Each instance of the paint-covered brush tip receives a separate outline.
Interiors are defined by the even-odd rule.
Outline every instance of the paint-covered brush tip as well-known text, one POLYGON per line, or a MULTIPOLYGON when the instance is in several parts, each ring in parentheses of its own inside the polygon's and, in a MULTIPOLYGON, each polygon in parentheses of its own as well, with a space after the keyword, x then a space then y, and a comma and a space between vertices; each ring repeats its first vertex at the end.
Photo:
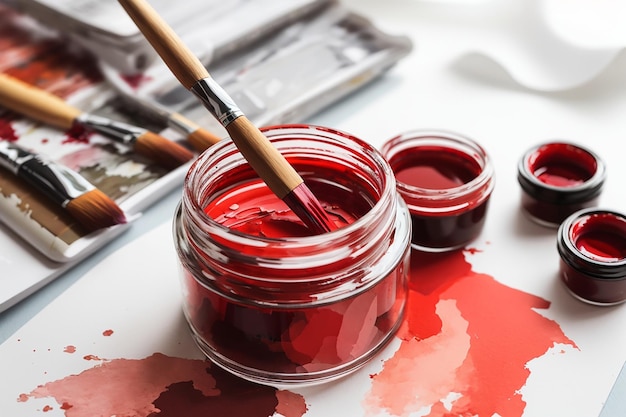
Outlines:
POLYGON ((113 226, 126 223, 127 221, 125 214, 117 204, 101 191, 97 189, 93 189, 72 200, 67 204, 66 209, 87 231, 93 231, 113 226))
POLYGON ((153 132, 144 132, 137 140, 134 146, 134 150, 138 153, 152 160, 161 166, 168 169, 174 169, 186 163, 192 159, 194 155, 190 150, 175 142, 167 139, 153 132))
POLYGON ((314 233, 319 234, 329 232, 337 229, 338 227, 329 217, 320 203, 315 197, 305 183, 302 183, 285 196, 283 200, 292 210, 314 233))

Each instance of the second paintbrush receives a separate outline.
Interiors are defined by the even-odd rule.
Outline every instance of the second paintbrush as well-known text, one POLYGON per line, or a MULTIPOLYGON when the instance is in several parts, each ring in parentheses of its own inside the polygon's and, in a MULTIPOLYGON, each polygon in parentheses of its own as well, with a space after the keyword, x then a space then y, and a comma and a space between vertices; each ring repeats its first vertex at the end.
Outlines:
POLYGON ((84 112, 72 106, 57 96, 5 74, 0 74, 0 105, 38 121, 63 129, 68 129, 78 125, 89 131, 94 131, 116 142, 129 147, 137 153, 146 157, 167 169, 174 169, 191 160, 194 156, 192 152, 175 142, 140 127, 84 112))

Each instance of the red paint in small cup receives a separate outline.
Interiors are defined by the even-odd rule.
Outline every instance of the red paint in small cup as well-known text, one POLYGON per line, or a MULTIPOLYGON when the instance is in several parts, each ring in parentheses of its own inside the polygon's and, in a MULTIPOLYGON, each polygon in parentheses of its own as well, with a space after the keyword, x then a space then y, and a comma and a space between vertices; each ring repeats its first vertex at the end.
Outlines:
POLYGON ((528 150, 519 161, 518 168, 518 181, 522 189, 522 208, 529 218, 540 225, 557 228, 568 216, 579 210, 597 205, 598 198, 604 185, 606 174, 605 164, 594 152, 581 146, 565 142, 552 142, 539 145, 528 150))
POLYGON ((486 217, 489 199, 495 184, 494 170, 490 158, 484 149, 474 140, 452 132, 419 130, 405 133, 389 140, 382 146, 382 152, 394 171, 397 183, 397 190, 408 205, 412 221, 412 247, 419 250, 434 252, 451 250, 462 247, 476 239, 482 231, 486 217))
POLYGON ((599 305, 611 305, 623 303, 626 299, 626 216, 616 211, 590 208, 582 210, 571 215, 559 226, 557 246, 560 257, 560 271, 562 280, 573 295, 579 299, 588 303, 599 305))

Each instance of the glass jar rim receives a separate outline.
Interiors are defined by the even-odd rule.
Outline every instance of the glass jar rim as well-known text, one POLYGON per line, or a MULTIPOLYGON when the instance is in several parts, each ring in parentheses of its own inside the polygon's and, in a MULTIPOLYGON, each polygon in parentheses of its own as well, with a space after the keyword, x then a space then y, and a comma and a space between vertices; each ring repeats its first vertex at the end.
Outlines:
POLYGON ((569 204, 592 199, 600 193, 606 178, 606 167, 604 162, 597 154, 587 147, 565 140, 557 139, 541 143, 530 148, 523 154, 518 163, 518 181, 523 190, 536 198, 547 201, 563 204, 569 204), (594 160, 596 164, 595 170, 591 177, 579 184, 565 187, 552 185, 541 181, 529 168, 529 161, 533 154, 542 148, 550 146, 562 146, 571 146, 571 147, 586 154, 594 160))
POLYGON ((192 165, 174 221, 174 233, 178 243, 177 250, 191 261, 189 267, 198 270, 192 277, 205 287, 243 303, 283 306, 293 306, 303 302, 310 303, 312 298, 320 305, 365 290, 392 271, 400 261, 399 252, 404 253, 410 246, 410 222, 408 210, 397 192, 391 169, 381 154, 365 142, 339 131, 307 125, 282 125, 263 129, 270 139, 288 158, 295 157, 304 169, 312 169, 310 178, 322 177, 325 169, 341 174, 347 169, 351 176, 338 186, 355 183, 355 189, 372 207, 354 222, 329 233, 302 237, 268 238, 234 231, 212 219, 204 210, 204 204, 212 198, 211 194, 225 187, 247 181, 255 174, 231 140, 225 140, 199 157, 196 166, 192 165), (243 167, 243 174, 237 177, 228 176, 233 167, 243 167), (324 158, 330 165, 317 165, 319 153, 326 152, 324 158), (270 133, 272 129, 281 133, 277 139, 270 133), (254 287, 254 298, 245 295, 254 287), (323 136, 306 136, 317 132, 323 136), (214 280, 213 276, 222 276, 221 280, 214 280), (318 153, 310 153, 314 148, 318 153))
POLYGON ((589 218, 596 215, 607 215, 619 219, 626 224, 626 216, 618 211, 614 210, 594 207, 580 210, 574 213, 564 220, 559 227, 557 234, 557 249, 563 261, 572 267, 592 277, 599 279, 604 279, 619 280, 626 279, 626 258, 616 261, 604 261, 599 259, 595 259, 582 253, 577 247, 573 229, 577 225, 589 218))
MULTIPOLYGON (((326 135, 331 134, 332 138, 324 135, 324 140, 333 141, 340 145, 340 139, 351 142, 359 147, 379 171, 378 178, 381 182, 378 199, 366 214, 351 223, 336 230, 319 235, 315 235, 299 237, 284 237, 274 238, 251 235, 233 230, 220 224, 205 213, 199 201, 190 194, 189 190, 184 190, 183 195, 187 203, 191 204, 194 212, 199 215, 202 222, 211 228, 234 235, 249 243, 261 244, 282 242, 289 244, 306 246, 320 244, 332 239, 341 239, 360 230, 374 218, 376 218, 384 213, 389 200, 395 191, 396 182, 389 164, 376 148, 365 141, 345 132, 339 130, 311 124, 283 124, 267 126, 260 129, 271 140, 292 140, 312 139, 318 136, 317 132, 322 132, 326 135)), ((229 153, 239 153, 231 139, 225 138, 205 151, 192 163, 185 177, 185 183, 193 183, 201 173, 198 168, 203 165, 210 164, 212 160, 229 153)), ((239 160, 245 160, 241 154, 239 160)))
MULTIPOLYGON (((429 141, 440 143, 445 147, 462 151, 480 166, 480 171, 478 175, 467 182, 458 186, 444 189, 431 189, 412 185, 396 180, 398 191, 405 197, 418 199, 422 201, 428 201, 434 204, 433 211, 456 211, 469 206, 465 201, 469 195, 480 192, 478 199, 472 205, 478 205, 489 197, 495 186, 494 176, 495 172, 491 158, 483 146, 469 137, 452 131, 441 129, 416 129, 394 136, 383 144, 382 151, 383 155, 389 162, 397 152, 422 146, 429 141)), ((407 202, 410 207, 413 203, 407 202)))

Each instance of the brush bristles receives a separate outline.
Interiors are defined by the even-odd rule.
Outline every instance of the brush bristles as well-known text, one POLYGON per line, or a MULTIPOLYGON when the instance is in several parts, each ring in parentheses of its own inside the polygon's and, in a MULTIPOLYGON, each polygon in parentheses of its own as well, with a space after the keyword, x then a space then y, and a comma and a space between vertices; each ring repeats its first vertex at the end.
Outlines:
POLYGON ((200 128, 186 136, 188 141, 194 148, 200 152, 202 152, 210 147, 214 144, 221 140, 219 137, 204 129, 200 128))
POLYGON ((126 218, 124 213, 119 206, 101 191, 97 189, 94 189, 72 200, 67 204, 66 209, 87 231, 93 231, 120 224, 126 223, 126 218))
POLYGON ((194 157, 193 153, 184 147, 159 135, 152 132, 146 132, 139 137, 135 143, 134 148, 136 152, 152 160, 161 166, 168 169, 174 169, 188 162, 194 157))

